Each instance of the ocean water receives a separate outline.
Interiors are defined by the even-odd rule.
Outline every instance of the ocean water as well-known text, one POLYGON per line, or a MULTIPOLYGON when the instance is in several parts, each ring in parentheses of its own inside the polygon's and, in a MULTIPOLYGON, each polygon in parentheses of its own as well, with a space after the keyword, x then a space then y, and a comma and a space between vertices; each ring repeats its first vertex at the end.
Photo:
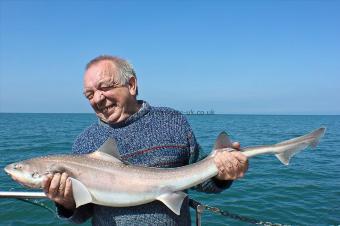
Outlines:
MULTIPOLYGON (((209 153, 217 135, 222 131, 226 131, 235 141, 239 141, 242 146, 247 146, 271 144, 307 133, 321 126, 327 126, 327 133, 316 149, 303 151, 293 158, 289 166, 284 166, 273 156, 258 156, 251 159, 249 169, 245 177, 234 182, 231 188, 220 194, 207 194, 195 192, 189 192, 192 198, 210 206, 216 207, 239 215, 264 221, 289 225, 340 225, 340 116, 306 116, 232 115, 187 115, 188 119, 195 133, 197 139, 205 152, 209 153)), ((25 159, 42 155, 68 153, 76 136, 84 129, 97 119, 93 114, 6 114, 2 113, 0 117, 0 169, 10 163, 25 159)), ((13 199, 0 199, 0 225, 71 225, 57 218, 54 214, 41 207, 13 199)), ((206 211, 202 217, 202 225, 249 225, 240 221, 206 211)), ((1 169, 0 174, 0 191, 19 190, 28 190, 13 181, 1 169)), ((39 201, 53 210, 53 205, 49 200, 39 201)), ((191 218, 194 225, 194 211, 191 218)), ((91 225, 88 221, 85 225, 91 225)))

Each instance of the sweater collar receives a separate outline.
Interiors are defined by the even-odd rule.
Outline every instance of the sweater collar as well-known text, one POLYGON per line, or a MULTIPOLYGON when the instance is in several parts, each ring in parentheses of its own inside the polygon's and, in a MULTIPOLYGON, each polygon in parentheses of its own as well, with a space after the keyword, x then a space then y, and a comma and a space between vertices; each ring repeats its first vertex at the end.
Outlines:
POLYGON ((150 111, 151 107, 147 102, 142 100, 138 100, 138 103, 141 104, 141 108, 135 113, 127 118, 126 120, 118 123, 113 124, 109 124, 102 121, 103 120, 98 119, 98 121, 100 125, 115 128, 117 128, 126 126, 140 119, 141 118, 150 111))

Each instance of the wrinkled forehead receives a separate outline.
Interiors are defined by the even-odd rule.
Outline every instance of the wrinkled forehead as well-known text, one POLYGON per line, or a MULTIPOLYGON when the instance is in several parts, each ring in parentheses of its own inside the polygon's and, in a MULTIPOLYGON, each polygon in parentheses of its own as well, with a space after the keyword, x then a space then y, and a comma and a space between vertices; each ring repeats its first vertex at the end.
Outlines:
POLYGON ((117 69, 116 65, 112 62, 107 60, 103 60, 103 61, 97 63, 91 66, 85 71, 84 78, 84 88, 89 87, 97 87, 100 83, 107 82, 115 81, 117 76, 117 69))
POLYGON ((105 61, 99 62, 98 65, 100 69, 98 72, 100 77, 105 78, 114 78, 117 74, 117 70, 116 65, 112 62, 107 60, 105 61))

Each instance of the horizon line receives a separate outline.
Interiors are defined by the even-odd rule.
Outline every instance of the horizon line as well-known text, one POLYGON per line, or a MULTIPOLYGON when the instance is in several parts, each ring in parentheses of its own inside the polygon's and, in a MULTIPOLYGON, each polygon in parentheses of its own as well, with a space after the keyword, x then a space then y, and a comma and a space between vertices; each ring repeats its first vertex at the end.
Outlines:
MULTIPOLYGON (((259 115, 278 116, 340 116, 340 114, 338 113, 321 114, 313 113, 224 113, 204 114, 189 114, 181 113, 184 115, 200 116, 215 115, 259 115)), ((95 113, 87 112, 0 112, 0 114, 91 114, 95 115, 95 113)))

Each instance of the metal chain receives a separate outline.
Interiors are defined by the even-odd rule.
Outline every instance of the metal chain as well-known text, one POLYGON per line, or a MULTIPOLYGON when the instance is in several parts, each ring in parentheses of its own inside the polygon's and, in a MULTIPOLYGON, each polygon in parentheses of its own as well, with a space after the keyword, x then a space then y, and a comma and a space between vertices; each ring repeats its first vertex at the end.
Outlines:
POLYGON ((220 215, 224 216, 237 220, 245 222, 252 224, 270 226, 286 226, 285 224, 275 223, 274 223, 267 221, 263 221, 252 218, 247 217, 232 213, 228 211, 224 210, 222 210, 216 207, 212 207, 207 205, 203 205, 204 209, 207 210, 208 210, 216 214, 220 214, 220 215))
MULTIPOLYGON (((40 202, 37 200, 32 200, 21 198, 16 198, 17 200, 32 204, 40 207, 44 208, 53 214, 57 213, 56 212, 56 211, 52 209, 45 204, 41 202, 40 202)), ((9 191, 12 191, 16 188, 10 188, 9 191)))
POLYGON ((32 204, 40 207, 44 208, 50 212, 55 215, 56 212, 45 204, 36 200, 32 200, 26 199, 17 198, 17 200, 32 204))
POLYGON ((222 210, 216 207, 212 207, 207 205, 203 205, 195 200, 191 199, 189 201, 189 205, 196 210, 196 224, 197 226, 201 226, 201 217, 202 213, 206 210, 208 210, 214 213, 237 220, 257 225, 274 226, 287 226, 286 224, 274 223, 267 221, 263 221, 232 213, 226 210, 222 210))
MULTIPOLYGON (((222 209, 216 207, 212 207, 207 205, 203 205, 195 200, 191 199, 189 201, 191 207, 193 207, 196 211, 196 223, 197 225, 201 225, 201 216, 204 211, 204 210, 208 210, 216 214, 217 214, 237 220, 245 222, 252 224, 268 226, 287 226, 286 224, 274 223, 267 221, 263 221, 232 213, 226 210, 222 210, 222 209)), ((17 200, 18 200, 32 204, 44 208, 50 212, 54 214, 55 214, 55 211, 43 203, 40 202, 36 200, 32 200, 17 198, 17 200)))

